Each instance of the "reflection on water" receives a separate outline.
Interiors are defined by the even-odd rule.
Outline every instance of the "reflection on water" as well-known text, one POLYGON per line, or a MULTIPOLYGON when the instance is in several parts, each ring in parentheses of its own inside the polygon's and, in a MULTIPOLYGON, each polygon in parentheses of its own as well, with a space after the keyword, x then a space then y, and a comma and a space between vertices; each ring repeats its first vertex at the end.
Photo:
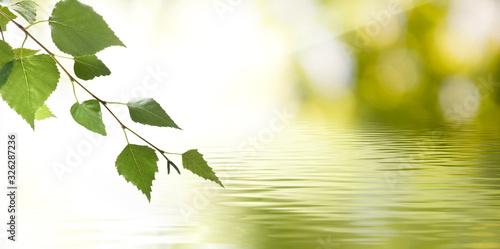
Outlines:
POLYGON ((202 219, 204 224, 219 224, 214 228, 210 229, 206 237, 214 241, 240 243, 246 248, 500 248, 500 168, 500 139, 497 127, 478 129, 473 126, 448 131, 437 128, 421 129, 404 129, 373 124, 361 124, 348 128, 333 124, 302 122, 294 126, 267 150, 235 172, 236 177, 232 185, 202 219), (231 231, 230 235, 223 235, 224 231, 231 231))
MULTIPOLYGON (((500 132, 497 125, 464 125, 448 129, 436 128, 430 124, 427 128, 392 126, 364 122, 345 124, 322 120, 310 121, 310 117, 297 121, 257 150, 235 167, 225 167, 236 153, 226 148, 212 148, 207 155, 225 177, 226 189, 221 190, 194 178, 177 182, 181 187, 169 189, 172 183, 164 179, 155 182, 156 196, 151 204, 123 202, 103 204, 86 212, 79 209, 69 209, 59 214, 55 222, 59 226, 61 242, 54 244, 63 248, 70 245, 74 248, 130 248, 500 248, 500 142, 500 132), (117 208, 128 210, 113 216, 117 208), (84 213, 95 218, 83 217, 84 213)), ((68 198, 55 194, 55 198, 68 198)))

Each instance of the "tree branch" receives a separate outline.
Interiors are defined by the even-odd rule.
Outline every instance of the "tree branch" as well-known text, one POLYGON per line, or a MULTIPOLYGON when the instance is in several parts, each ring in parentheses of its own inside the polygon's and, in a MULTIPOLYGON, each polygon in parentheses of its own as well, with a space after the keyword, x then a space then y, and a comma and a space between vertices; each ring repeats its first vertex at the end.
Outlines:
MULTIPOLYGON (((56 59, 55 54, 48 49, 39 41, 25 28, 11 18, 5 13, 0 9, 0 14, 5 17, 13 23, 30 38, 42 48, 55 62, 63 71, 67 76, 70 80, 70 81, 75 83, 79 86, 85 91, 102 104, 105 108, 114 118, 120 125, 123 130, 128 130, 136 136, 151 146, 161 154, 167 161, 168 166, 169 168, 172 161, 165 155, 166 152, 160 149, 144 138, 129 128, 125 125, 123 123, 107 105, 107 102, 98 97, 89 90, 79 82, 76 78, 72 76, 60 62, 56 59)), ((172 162, 172 164, 179 174, 181 173, 178 168, 172 162)), ((3 30, 2 32, 2 39, 3 37, 3 30)), ((1 26, 0 29, 1 32, 1 26)))

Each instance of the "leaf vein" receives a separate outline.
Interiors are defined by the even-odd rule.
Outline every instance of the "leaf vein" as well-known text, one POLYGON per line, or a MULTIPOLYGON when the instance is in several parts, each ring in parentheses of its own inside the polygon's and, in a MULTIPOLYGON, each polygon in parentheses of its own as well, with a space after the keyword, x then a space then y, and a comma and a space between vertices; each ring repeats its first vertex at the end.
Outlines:
POLYGON ((57 21, 51 20, 48 21, 54 23, 70 28, 84 33, 86 33, 100 37, 101 37, 108 40, 112 41, 114 40, 113 37, 109 37, 104 35, 102 35, 98 33, 94 33, 87 30, 80 29, 57 21))
POLYGON ((136 166, 138 171, 140 175, 142 180, 141 185, 144 185, 145 181, 144 177, 141 170, 140 169, 139 165, 138 164, 136 157, 133 151, 131 146, 130 145, 128 146, 133 158, 134 158, 135 166, 136 166))

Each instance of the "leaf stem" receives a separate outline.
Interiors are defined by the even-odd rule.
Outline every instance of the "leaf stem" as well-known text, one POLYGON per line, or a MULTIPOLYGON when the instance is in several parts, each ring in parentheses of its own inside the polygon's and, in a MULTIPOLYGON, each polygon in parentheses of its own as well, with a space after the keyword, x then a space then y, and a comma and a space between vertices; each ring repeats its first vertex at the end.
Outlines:
POLYGON ((66 59, 73 60, 75 59, 71 57, 69 57, 63 56, 55 54, 54 55, 54 56, 66 59))
POLYGON ((50 20, 42 20, 32 23, 26 27, 25 28, 26 30, 35 25, 41 23, 46 22, 50 22, 50 20))
POLYGON ((163 153, 167 154, 176 155, 183 155, 181 153, 177 153, 167 152, 163 151, 163 153))
POLYGON ((128 105, 126 103, 116 102, 109 102, 109 101, 105 103, 109 104, 113 104, 124 105, 128 105))
MULTIPOLYGON (((123 126, 123 128, 128 130, 136 136, 151 146, 159 152, 163 154, 164 152, 164 151, 160 149, 144 138, 126 126, 123 126)), ((171 161, 165 156, 164 157, 168 160, 166 161, 171 161)))
MULTIPOLYGON (((95 99, 101 103, 120 125, 124 131, 127 130, 151 146, 161 154, 168 162, 172 162, 165 154, 166 152, 160 149, 144 138, 123 124, 122 122, 107 105, 109 103, 101 99, 94 94, 79 82, 76 78, 72 76, 60 62, 56 59, 56 55, 48 49, 39 41, 34 37, 21 25, 15 21, 2 11, 0 9, 0 14, 4 16, 8 19, 13 23, 22 31, 43 49, 55 62, 63 71, 74 85, 75 82, 78 85, 95 99)), ((181 173, 178 168, 172 163, 179 174, 181 173)), ((117 102, 108 102, 114 104, 124 104, 117 102)), ((129 143, 126 133, 125 134, 126 138, 129 143)), ((76 98, 76 92, 75 95, 76 98)))
POLYGON ((122 127, 122 129, 124 133, 128 146, 130 143, 128 139, 128 137, 126 133, 126 131, 124 127, 122 127))
POLYGON ((26 35, 22 43, 20 51, 20 58, 23 58, 22 54, 23 56, 23 53, 24 47, 26 40, 27 42, 28 36, 29 35, 26 35))
POLYGON ((80 104, 79 100, 78 100, 76 92, 75 85, 73 81, 71 81, 72 86, 74 95, 76 100, 78 104, 80 104))

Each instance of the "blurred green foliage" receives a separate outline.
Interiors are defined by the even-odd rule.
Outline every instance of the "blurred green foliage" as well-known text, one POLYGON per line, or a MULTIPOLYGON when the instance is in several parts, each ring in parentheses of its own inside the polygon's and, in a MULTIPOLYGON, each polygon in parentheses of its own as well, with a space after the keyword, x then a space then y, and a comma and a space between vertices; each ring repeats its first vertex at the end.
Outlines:
MULTIPOLYGON (((360 26, 337 37, 343 44, 345 54, 353 61, 353 74, 349 83, 354 104, 353 111, 358 117, 390 121, 409 121, 433 119, 434 122, 449 122, 460 123, 465 120, 478 119, 484 120, 497 119, 500 101, 500 86, 496 81, 500 82, 499 38, 484 32, 485 27, 476 27, 477 23, 471 23, 467 20, 482 16, 481 9, 462 14, 457 8, 464 8, 463 1, 434 1, 426 2, 410 1, 409 5, 403 5, 401 1, 390 1, 371 10, 369 16, 364 16, 367 21, 362 21, 360 26), (455 22, 463 18, 463 22, 455 22)), ((327 1, 320 1, 325 8, 336 8, 335 2, 327 1)), ((308 101, 317 101, 322 98, 320 93, 311 97, 309 89, 308 101)), ((306 85, 314 89, 314 83, 306 77, 302 77, 306 85)), ((367 2, 356 1, 351 4, 360 8, 367 2)), ((339 102, 333 98, 334 106, 341 105, 345 98, 339 102)))

